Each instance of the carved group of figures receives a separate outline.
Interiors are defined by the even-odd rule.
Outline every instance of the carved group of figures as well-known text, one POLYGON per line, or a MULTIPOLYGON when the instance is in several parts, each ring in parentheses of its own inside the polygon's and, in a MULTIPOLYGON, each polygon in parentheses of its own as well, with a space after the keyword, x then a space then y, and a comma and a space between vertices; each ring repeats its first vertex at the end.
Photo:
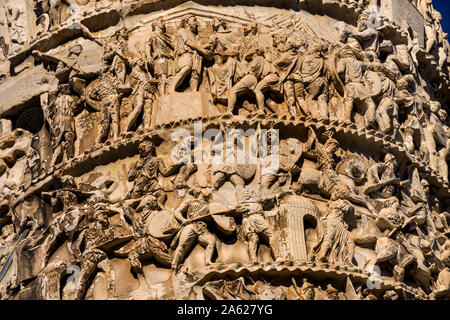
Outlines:
MULTIPOLYGON (((135 275, 146 284, 144 266, 150 262, 162 268, 171 268, 175 275, 180 273, 195 274, 199 267, 213 269, 220 263, 223 247, 235 243, 245 244, 247 254, 242 253, 236 262, 245 263, 296 261, 313 262, 322 265, 354 267, 370 271, 375 265, 380 268, 383 275, 419 288, 426 294, 439 299, 448 295, 448 256, 449 252, 448 225, 450 217, 438 200, 436 192, 413 166, 405 169, 400 177, 400 164, 394 155, 388 153, 378 162, 369 162, 362 157, 343 150, 329 131, 319 135, 310 128, 306 142, 291 138, 280 142, 281 161, 279 170, 267 170, 267 158, 260 159, 258 163, 242 169, 241 165, 212 165, 206 173, 193 164, 174 163, 170 157, 157 154, 154 142, 144 141, 139 146, 140 159, 128 169, 129 193, 118 201, 109 201, 109 196, 117 186, 117 181, 110 179, 97 186, 77 183, 70 176, 62 177, 56 191, 42 192, 41 207, 49 206, 52 217, 47 224, 30 214, 33 200, 17 205, 13 212, 16 235, 31 227, 30 236, 15 251, 21 261, 38 259, 39 281, 43 281, 58 268, 65 270, 52 256, 62 243, 67 246, 72 259, 63 263, 79 266, 78 288, 66 297, 84 299, 98 269, 111 276, 111 258, 127 258, 135 275), (224 201, 219 193, 234 191, 220 189, 230 186, 227 182, 234 186, 235 202, 224 201), (196 258, 189 258, 197 244, 203 248, 203 261, 193 262, 196 258), (209 185, 197 185, 196 174, 208 176, 209 185), (361 250, 370 250, 370 256, 362 255, 361 250), (167 187, 164 179, 171 181, 171 187, 167 187)), ((228 296, 236 284, 206 284, 203 290, 207 297, 217 298, 224 294, 228 296)), ((20 271, 17 277, 15 289, 29 271, 20 271)), ((359 298, 374 297, 360 292, 359 298)), ((279 295, 286 297, 286 292, 280 290, 279 295)), ((34 215, 43 214, 38 209, 34 215)))
POLYGON ((289 35, 283 32, 261 33, 260 26, 249 22, 242 30, 232 31, 224 20, 214 18, 211 22, 212 33, 206 41, 199 38, 199 22, 195 16, 184 17, 174 35, 168 35, 165 21, 158 19, 152 23, 152 31, 147 35, 144 50, 137 53, 129 53, 128 40, 130 31, 123 27, 105 44, 93 36, 86 27, 81 27, 85 36, 104 48, 103 67, 99 76, 82 70, 79 59, 84 47, 79 44, 71 45, 66 57, 59 58, 35 51, 36 58, 54 70, 60 85, 48 94, 42 95, 41 103, 49 125, 54 157, 47 166, 72 158, 76 139, 75 116, 84 106, 99 113, 100 123, 96 143, 100 144, 111 136, 117 140, 121 134, 121 108, 126 97, 132 108, 123 127, 123 134, 138 128, 149 129, 153 124, 155 102, 163 96, 186 90, 194 92, 201 88, 210 92, 215 103, 225 105, 229 113, 236 112, 237 105, 250 113, 261 112, 309 116, 341 121, 354 121, 359 126, 391 135, 405 146, 407 151, 429 163, 432 170, 448 183, 448 163, 450 155, 450 141, 449 118, 445 109, 431 90, 423 90, 420 75, 409 46, 383 39, 383 28, 376 30, 368 27, 367 15, 361 14, 356 29, 339 23, 336 27, 344 45, 331 45, 324 40, 314 41, 302 34, 289 35))

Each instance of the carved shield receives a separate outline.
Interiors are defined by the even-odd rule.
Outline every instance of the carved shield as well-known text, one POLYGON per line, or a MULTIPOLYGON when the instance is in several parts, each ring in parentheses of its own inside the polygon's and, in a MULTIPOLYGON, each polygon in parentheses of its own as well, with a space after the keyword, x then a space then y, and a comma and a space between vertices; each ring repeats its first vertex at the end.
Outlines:
POLYGON ((366 77, 366 81, 368 85, 367 87, 369 88, 370 94, 373 97, 378 96, 380 95, 383 88, 382 82, 381 79, 376 72, 370 71, 368 71, 365 76, 366 77))
POLYGON ((90 97, 92 90, 100 84, 100 79, 97 79, 93 81, 86 87, 84 95, 85 100, 88 105, 94 109, 98 111, 100 111, 100 103, 101 102, 92 100, 90 97))
POLYGON ((147 229, 149 234, 154 237, 158 239, 165 240, 170 239, 181 227, 180 223, 177 221, 172 213, 168 211, 160 211, 152 214, 147 221, 147 229))
POLYGON ((285 140, 280 143, 280 156, 279 154, 280 167, 287 169, 291 168, 294 164, 298 162, 303 152, 303 148, 302 144, 299 140, 292 138, 285 140))
POLYGON ((326 66, 328 70, 332 80, 335 86, 337 91, 341 94, 344 94, 344 88, 345 86, 337 72, 337 66, 338 60, 337 56, 333 54, 334 55, 331 55, 329 59, 326 60, 326 66))
POLYGON ((446 143, 447 139, 445 131, 442 125, 438 122, 436 124, 435 122, 433 127, 434 135, 434 136, 439 145, 444 146, 446 146, 446 143))
MULTIPOLYGON (((214 222, 220 231, 226 235, 229 235, 233 233, 236 229, 236 224, 234 218, 232 217, 221 215, 212 215, 212 218, 214 222)), ((227 211, 229 208, 225 205, 221 203, 217 202, 213 202, 209 204, 209 209, 211 213, 227 211)))
POLYGON ((237 174, 247 181, 251 180, 255 175, 257 166, 255 165, 257 164, 237 164, 236 166, 236 170, 237 174))

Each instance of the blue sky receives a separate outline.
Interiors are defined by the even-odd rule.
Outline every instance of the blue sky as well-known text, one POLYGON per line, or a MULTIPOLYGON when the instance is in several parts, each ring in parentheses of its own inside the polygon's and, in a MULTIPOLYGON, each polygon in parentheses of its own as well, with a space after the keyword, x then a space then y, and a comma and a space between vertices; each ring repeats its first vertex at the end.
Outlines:
POLYGON ((450 33, 450 1, 448 0, 433 0, 433 4, 435 9, 439 11, 442 15, 443 18, 442 23, 443 29, 446 33, 450 33))

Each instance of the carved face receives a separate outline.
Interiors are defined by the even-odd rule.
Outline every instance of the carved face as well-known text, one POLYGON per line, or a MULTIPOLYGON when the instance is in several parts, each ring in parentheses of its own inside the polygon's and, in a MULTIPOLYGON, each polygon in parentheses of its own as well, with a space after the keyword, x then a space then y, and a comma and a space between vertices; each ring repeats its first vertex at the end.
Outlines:
POLYGON ((256 34, 257 32, 257 25, 252 23, 245 25, 244 28, 244 35, 256 34))
POLYGON ((226 29, 226 22, 220 19, 216 18, 214 18, 211 24, 213 31, 218 31, 220 28, 221 27, 224 29, 226 29))
POLYGON ((314 300, 315 296, 315 292, 313 287, 308 287, 302 290, 303 299, 308 300, 314 300))
POLYGON ((363 18, 361 19, 359 19, 357 25, 358 31, 363 31, 367 30, 367 19, 363 18))
POLYGON ((198 29, 198 22, 196 18, 194 17, 190 17, 188 20, 188 26, 190 31, 194 33, 197 33, 198 29))
POLYGON ((153 154, 155 149, 153 143, 149 142, 143 142, 139 147, 139 151, 141 158, 146 157, 153 154))

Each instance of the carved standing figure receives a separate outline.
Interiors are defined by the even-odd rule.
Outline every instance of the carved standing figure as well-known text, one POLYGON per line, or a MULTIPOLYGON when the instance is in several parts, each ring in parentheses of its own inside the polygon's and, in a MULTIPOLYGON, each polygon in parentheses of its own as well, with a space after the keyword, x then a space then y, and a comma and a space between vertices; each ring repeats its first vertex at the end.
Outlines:
POLYGON ((190 75, 190 88, 191 92, 196 92, 198 89, 202 67, 202 55, 208 56, 210 53, 201 46, 198 35, 198 20, 193 16, 190 15, 182 19, 182 27, 177 32, 174 38, 176 74, 172 81, 171 88, 172 92, 177 91, 183 83, 186 78, 190 75))
POLYGON ((152 59, 154 74, 155 78, 159 80, 159 94, 162 96, 166 94, 166 88, 168 76, 172 73, 173 56, 172 52, 174 48, 170 36, 166 32, 166 24, 160 17, 152 23, 152 31, 150 34, 148 41, 148 48, 152 59))
POLYGON ((54 151, 50 166, 55 166, 58 162, 62 161, 64 162, 69 160, 74 157, 75 153, 74 145, 76 139, 75 122, 74 111, 76 103, 73 97, 69 93, 69 85, 60 85, 60 90, 59 95, 55 102, 54 101, 52 116, 53 119, 52 124, 52 143, 54 151))

